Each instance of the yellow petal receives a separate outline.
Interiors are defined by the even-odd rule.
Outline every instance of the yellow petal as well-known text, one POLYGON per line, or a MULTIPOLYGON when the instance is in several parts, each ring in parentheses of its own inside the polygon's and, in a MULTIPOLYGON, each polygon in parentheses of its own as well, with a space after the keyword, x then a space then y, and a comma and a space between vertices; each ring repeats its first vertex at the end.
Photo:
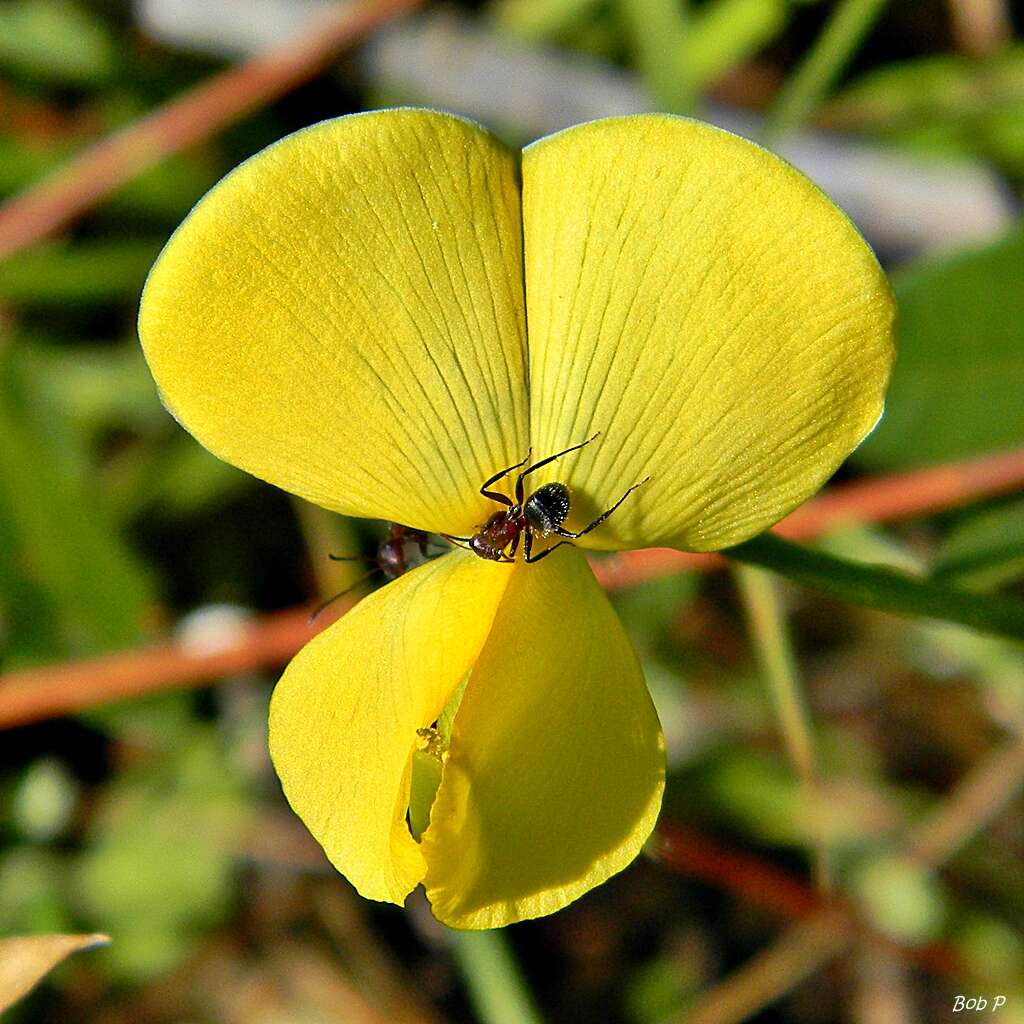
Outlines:
POLYGON ((205 446, 223 459, 324 507, 353 515, 383 518, 434 530, 464 532, 490 510, 477 488, 489 474, 522 458, 527 436, 520 210, 516 158, 480 128, 447 114, 403 109, 342 117, 299 132, 264 150, 230 174, 199 203, 165 248, 147 281, 138 325, 146 356, 169 411, 205 446))
POLYGON ((485 562, 465 552, 454 552, 406 574, 371 595, 306 646, 292 661, 274 691, 270 711, 270 752, 288 800, 340 872, 367 898, 400 903, 425 875, 425 861, 406 824, 412 756, 417 744, 417 730, 431 725, 477 658, 509 577, 505 566, 485 562))
POLYGON ((636 855, 655 825, 663 788, 664 752, 659 724, 635 654, 616 615, 580 553, 565 548, 537 564, 508 567, 509 582, 488 639, 473 670, 455 720, 451 747, 422 847, 428 866, 425 886, 436 917, 454 927, 491 928, 556 911, 627 865, 636 855))
POLYGON ((530 358, 531 438, 536 456, 554 452, 602 431, 597 441, 538 475, 536 483, 559 478, 574 488, 574 524, 578 529, 646 475, 651 479, 583 543, 602 548, 667 545, 703 551, 738 543, 771 525, 820 487, 878 420, 892 357, 890 289, 871 252, 845 216, 807 179, 767 151, 730 134, 688 119, 651 115, 597 121, 544 139, 524 151, 523 204, 530 358))

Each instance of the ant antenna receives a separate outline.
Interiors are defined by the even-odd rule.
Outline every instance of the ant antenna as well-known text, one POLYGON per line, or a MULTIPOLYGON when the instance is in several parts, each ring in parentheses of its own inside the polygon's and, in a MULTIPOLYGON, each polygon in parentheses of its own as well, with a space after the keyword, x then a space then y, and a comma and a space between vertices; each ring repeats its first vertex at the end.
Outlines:
MULTIPOLYGON (((309 625, 313 623, 323 611, 335 602, 348 594, 377 573, 383 571, 380 567, 376 567, 355 581, 348 587, 324 601, 312 612, 308 620, 309 625)), ((358 559, 336 558, 334 560, 342 561, 349 560, 356 560, 358 559)))

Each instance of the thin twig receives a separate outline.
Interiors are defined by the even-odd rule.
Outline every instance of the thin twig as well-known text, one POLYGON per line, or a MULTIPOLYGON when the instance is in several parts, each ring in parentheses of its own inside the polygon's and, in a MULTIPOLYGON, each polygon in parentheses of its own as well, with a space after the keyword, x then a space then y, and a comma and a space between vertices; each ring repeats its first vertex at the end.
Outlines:
POLYGON ((0 260, 65 226, 128 181, 170 155, 209 136, 316 75, 338 55, 380 25, 419 6, 422 0, 369 0, 353 5, 339 5, 297 37, 273 50, 220 73, 125 128, 96 143, 39 184, 0 207, 0 260))
POLYGON ((837 908, 826 907, 790 926, 776 942, 759 953, 710 992, 684 1018, 687 1024, 735 1024, 748 1018, 783 995, 825 963, 847 949, 853 940, 845 913, 837 908))
POLYGON ((945 800, 940 810, 911 832, 906 854, 918 864, 927 867, 937 867, 952 858, 964 844, 996 817, 1015 796, 1024 783, 1024 736, 1016 736, 988 756, 965 777, 945 800))
POLYGON ((466 983, 470 1000, 482 1024, 540 1024, 541 1019, 533 998, 505 932, 501 930, 459 931, 449 929, 447 933, 452 954, 466 983))
POLYGON ((907 983, 907 973, 903 964, 897 957, 869 942, 863 942, 858 948, 854 959, 855 973, 855 990, 851 1020, 856 1024, 914 1024, 915 1018, 907 983))
POLYGON ((767 571, 744 565, 737 565, 734 571, 762 671, 768 682, 784 742, 790 759, 798 776, 805 815, 811 832, 812 854, 815 882, 820 892, 827 893, 833 886, 827 835, 822 818, 823 803, 809 712, 803 697, 776 581, 767 571))
MULTIPOLYGON (((737 1024, 781 996, 804 978, 850 947, 862 926, 850 908, 838 903, 828 903, 785 931, 778 940, 705 995, 696 1010, 686 1016, 686 1024, 737 1024)), ((938 811, 910 833, 904 845, 903 855, 930 869, 938 868, 993 819, 1024 783, 1024 737, 1016 737, 977 764, 954 788, 938 811)))
POLYGON ((669 820, 661 820, 650 853, 657 861, 677 873, 693 877, 725 890, 736 897, 789 918, 799 918, 821 907, 823 899, 803 879, 757 856, 729 849, 706 837, 669 820))
POLYGON ((793 74, 788 77, 771 108, 765 127, 765 136, 770 145, 801 127, 813 114, 828 91, 843 72, 881 13, 888 0, 838 0, 823 29, 793 74))
POLYGON ((212 650, 175 642, 53 666, 9 672, 0 678, 0 728, 19 725, 65 714, 107 702, 131 698, 166 689, 208 683, 214 680, 271 665, 283 664, 310 639, 356 602, 353 594, 310 624, 312 605, 268 615, 224 638, 224 642, 212 650))
MULTIPOLYGON (((0 674, 0 729, 74 712, 97 704, 179 686, 208 684, 228 674, 282 665, 345 608, 355 604, 355 594, 329 615, 320 616, 312 628, 308 622, 309 608, 295 609, 256 621, 230 649, 204 655, 172 643, 102 657, 0 674)), ((1024 448, 999 455, 836 487, 803 506, 777 526, 775 532, 790 539, 808 539, 844 523, 898 521, 1020 488, 1024 483, 1024 448)), ((687 569, 700 571, 727 564, 714 554, 692 554, 662 549, 623 552, 593 563, 596 575, 608 591, 619 590, 687 569)))
POLYGON ((850 928, 857 930, 864 940, 893 956, 940 976, 963 976, 967 970, 956 952, 950 945, 939 942, 913 948, 905 946, 872 928, 859 918, 848 902, 832 895, 826 896, 817 891, 802 878, 756 855, 726 847, 707 836, 688 829, 670 820, 659 821, 650 854, 667 869, 725 891, 735 898, 788 919, 800 919, 827 907, 840 908, 847 914, 850 928))
POLYGON ((957 49, 973 57, 984 58, 997 52, 1012 40, 1013 28, 1006 0, 947 0, 954 43, 957 49))

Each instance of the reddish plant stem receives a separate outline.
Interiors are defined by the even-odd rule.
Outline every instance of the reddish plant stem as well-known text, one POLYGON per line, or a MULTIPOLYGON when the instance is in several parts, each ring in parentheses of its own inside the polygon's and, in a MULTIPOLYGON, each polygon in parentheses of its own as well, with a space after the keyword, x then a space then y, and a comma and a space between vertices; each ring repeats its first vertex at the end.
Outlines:
MULTIPOLYGON (((772 531, 790 540, 807 540, 847 524, 893 522, 931 513, 1021 488, 1024 484, 1024 448, 991 456, 834 486, 792 513, 775 527, 772 531)), ((714 554, 695 554, 666 549, 647 549, 617 553, 595 566, 595 573, 607 590, 621 589, 687 569, 701 570, 724 564, 722 557, 714 554)))
MULTIPOLYGON (((313 627, 308 625, 308 609, 303 608, 257 620, 230 650, 205 654, 189 651, 174 643, 66 664, 8 673, 0 677, 0 729, 78 711, 97 704, 177 686, 201 685, 230 674, 283 664, 333 618, 321 616, 313 627)), ((843 523, 896 520, 921 515, 1024 486, 1024 448, 996 456, 850 484, 833 488, 794 513, 775 528, 782 536, 804 540, 843 523)), ((707 569, 725 563, 721 556, 652 549, 621 553, 595 563, 595 573, 608 591, 620 589, 687 569, 707 569)), ((356 601, 351 597, 334 612, 339 613, 356 601)))
POLYGON ((944 975, 962 973, 963 969, 957 952, 946 944, 936 943, 910 949, 866 927, 843 901, 821 895, 807 881, 757 856, 727 848, 674 822, 661 820, 658 825, 651 851, 654 858, 671 871, 723 890, 737 898, 788 919, 800 919, 830 910, 837 913, 845 928, 859 930, 875 944, 934 973, 944 975))
POLYGON ((419 6, 422 0, 368 0, 355 6, 339 5, 297 37, 274 49, 218 74, 127 127, 92 145, 53 175, 0 207, 0 260, 67 225, 127 181, 172 154, 211 135, 318 74, 342 51, 353 45, 378 26, 419 6))
POLYGON ((286 662, 309 640, 355 603, 355 597, 340 601, 310 623, 311 606, 267 615, 227 636, 215 648, 174 642, 57 665, 11 672, 0 677, 0 728, 31 723, 112 701, 132 698, 171 688, 205 684, 224 677, 286 662))
POLYGON ((794 918, 802 916, 823 905, 823 900, 816 891, 801 878, 755 856, 727 849, 708 838, 670 821, 661 821, 658 826, 652 853, 656 860, 677 873, 693 877, 729 892, 733 895, 785 917, 794 918))

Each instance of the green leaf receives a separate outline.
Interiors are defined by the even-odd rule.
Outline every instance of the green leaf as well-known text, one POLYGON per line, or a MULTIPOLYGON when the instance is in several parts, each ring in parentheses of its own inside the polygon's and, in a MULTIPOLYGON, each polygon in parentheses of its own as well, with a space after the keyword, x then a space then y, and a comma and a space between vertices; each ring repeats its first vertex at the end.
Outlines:
POLYGON ((101 304, 119 300, 136 301, 147 274, 161 248, 161 241, 133 240, 127 241, 80 242, 73 245, 56 243, 34 248, 5 259, 0 276, 0 299, 15 304, 101 304))
POLYGON ((44 389, 9 358, 0 367, 0 504, 5 508, 20 576, 29 583, 29 593, 44 593, 59 613, 66 653, 137 644, 143 611, 149 599, 148 577, 112 526, 101 502, 88 484, 88 470, 79 453, 69 450, 68 431, 59 408, 48 402, 44 389))
POLYGON ((0 482, 0 639, 3 643, 4 661, 9 665, 30 663, 54 657, 54 652, 63 651, 58 609, 52 598, 39 583, 28 578, 24 568, 19 535, 6 502, 2 500, 3 488, 0 482))
POLYGON ((931 567, 933 578, 982 590, 993 589, 1024 576, 1024 497, 1011 502, 977 512, 961 520, 946 538, 931 567))
POLYGON ((520 39, 532 42, 547 40, 579 27, 592 17, 596 8, 601 6, 602 0, 502 0, 495 7, 495 17, 501 29, 520 39))
POLYGON ((635 63, 643 79, 647 92, 658 108, 671 113, 689 113, 694 103, 693 83, 681 66, 680 56, 686 44, 688 28, 688 14, 680 0, 619 0, 619 9, 630 38, 635 63))
POLYGON ((183 516, 204 512, 224 502, 253 485, 253 478, 213 456, 178 429, 157 451, 149 445, 150 464, 142 469, 135 511, 147 508, 159 508, 161 515, 183 516))
POLYGON ((853 874, 851 885, 856 902, 876 928, 898 941, 917 945, 935 938, 941 927, 945 911, 942 887, 928 871, 908 858, 883 853, 864 861, 853 874))
POLYGON ((806 839, 798 821, 799 799, 798 786, 792 770, 789 766, 769 756, 749 749, 736 748, 709 766, 706 780, 717 812, 760 841, 780 845, 800 845, 806 839))
POLYGON ((31 339, 19 335, 15 343, 18 364, 30 375, 34 386, 44 388, 82 438, 90 442, 99 432, 120 429, 151 433, 164 431, 170 419, 158 400, 156 389, 137 340, 133 337, 120 344, 78 341, 71 345, 56 345, 48 341, 31 339))
POLYGON ((0 68, 43 83, 81 86, 98 84, 108 77, 115 66, 115 52, 112 40, 101 22, 78 6, 64 0, 8 0, 0 6, 0 68))
POLYGON ((980 631, 1024 640, 1024 602, 996 595, 976 594, 879 566, 856 563, 791 543, 768 533, 722 552, 729 557, 766 568, 795 581, 849 603, 905 616, 918 616, 958 623, 980 631))
POLYGON ((119 940, 104 959, 109 970, 126 981, 164 972, 189 954, 200 934, 228 916, 233 895, 234 858, 250 826, 251 808, 244 779, 214 729, 197 725, 164 755, 146 761, 108 782, 94 811, 87 837, 87 846, 72 876, 78 902, 87 919, 109 930, 119 940))
POLYGON ((697 89, 747 60, 779 34, 787 22, 790 9, 789 0, 709 0, 691 20, 677 63, 697 89))
POLYGON ((36 934, 72 931, 74 926, 64 890, 67 876, 68 854, 54 852, 54 848, 27 843, 15 845, 8 845, 0 856, 0 917, 5 933, 29 932, 36 934))
POLYGON ((1024 437, 1024 350, 1020 332, 1024 317, 1024 231, 1018 230, 990 246, 914 267, 900 274, 894 282, 898 302, 897 361, 883 419, 875 432, 853 456, 858 464, 875 469, 894 470, 963 458, 1019 445, 1024 437))
POLYGON ((846 68, 884 8, 887 0, 838 0, 821 32, 796 69, 787 79, 774 101, 768 115, 765 131, 767 139, 777 140, 799 129, 814 113, 833 84, 846 68))
POLYGON ((1019 117, 1024 101, 1024 46, 1015 44, 983 60, 962 54, 943 54, 882 66, 860 77, 829 104, 823 113, 823 119, 831 127, 849 131, 871 131, 896 139, 914 139, 923 127, 930 133, 944 132, 965 151, 976 150, 979 144, 978 131, 993 114, 1015 113, 1019 117))

